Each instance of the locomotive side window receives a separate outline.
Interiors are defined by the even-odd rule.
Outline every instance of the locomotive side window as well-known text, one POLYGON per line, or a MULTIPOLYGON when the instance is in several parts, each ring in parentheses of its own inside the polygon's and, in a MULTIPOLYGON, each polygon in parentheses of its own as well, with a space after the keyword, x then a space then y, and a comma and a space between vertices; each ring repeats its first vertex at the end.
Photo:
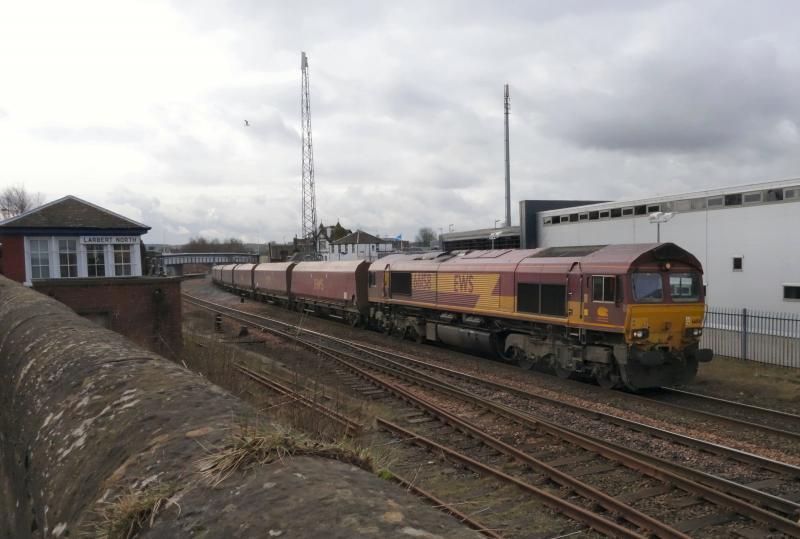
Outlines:
POLYGON ((391 272, 391 283, 390 290, 392 296, 399 295, 404 295, 411 296, 411 272, 391 272))
POLYGON ((670 292, 671 296, 674 301, 698 301, 700 298, 700 288, 701 284, 699 275, 694 273, 677 273, 669 275, 670 292))
POLYGON ((566 316, 566 285, 541 284, 541 314, 560 316, 566 316))
POLYGON ((633 293, 635 301, 646 302, 659 302, 663 300, 663 285, 661 273, 634 273, 632 276, 633 293))
POLYGON ((616 287, 617 281, 614 276, 592 276, 592 298, 594 302, 614 302, 616 299, 616 287))
POLYGON ((371 288, 376 286, 376 281, 375 272, 368 272, 368 286, 371 288))
POLYGON ((540 284, 519 283, 517 290, 517 309, 519 312, 540 313, 540 307, 539 303, 540 299, 540 284))

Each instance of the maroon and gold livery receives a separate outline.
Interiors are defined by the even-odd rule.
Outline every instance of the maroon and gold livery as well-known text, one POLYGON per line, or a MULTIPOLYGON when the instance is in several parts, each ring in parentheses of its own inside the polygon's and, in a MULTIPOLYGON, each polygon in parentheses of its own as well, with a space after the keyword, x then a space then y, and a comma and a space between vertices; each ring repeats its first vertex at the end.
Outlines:
MULTIPOLYGON (((686 382, 695 375, 698 362, 711 360, 711 351, 699 349, 705 308, 701 266, 695 257, 672 243, 511 250, 427 253, 419 255, 391 255, 373 262, 304 262, 293 266, 259 265, 257 271, 285 272, 289 304, 324 313, 338 313, 350 321, 421 341, 429 340, 496 354, 525 368, 548 367, 561 376, 588 375, 605 387, 623 386, 635 389, 686 382)), ((214 278, 226 287, 228 266, 214 270, 214 278)), ((262 289, 249 291, 256 297, 274 299, 262 289)))

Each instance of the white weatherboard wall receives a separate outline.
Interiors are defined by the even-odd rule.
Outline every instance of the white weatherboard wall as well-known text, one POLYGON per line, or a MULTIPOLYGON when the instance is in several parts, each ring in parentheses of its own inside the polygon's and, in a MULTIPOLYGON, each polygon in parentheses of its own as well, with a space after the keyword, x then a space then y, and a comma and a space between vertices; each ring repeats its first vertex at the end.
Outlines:
MULTIPOLYGON (((800 301, 783 299, 783 284, 800 284, 800 201, 784 201, 751 206, 732 207, 676 213, 671 220, 660 225, 662 242, 672 242, 694 254, 703 265, 707 287, 707 303, 715 307, 746 308, 780 312, 800 313, 800 301), (733 257, 743 257, 743 271, 733 271, 733 257)), ((545 212, 538 216, 538 239, 540 247, 656 242, 657 225, 650 223, 647 216, 628 217, 544 225, 544 217, 585 210, 586 208, 545 212)))

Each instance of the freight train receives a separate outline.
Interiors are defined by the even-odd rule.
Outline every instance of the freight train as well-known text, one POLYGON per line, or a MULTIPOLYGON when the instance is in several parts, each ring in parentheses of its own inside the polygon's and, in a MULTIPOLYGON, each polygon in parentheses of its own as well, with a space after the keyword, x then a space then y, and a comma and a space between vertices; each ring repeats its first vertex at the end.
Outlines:
POLYGON ((712 350, 699 348, 705 311, 701 264, 692 254, 671 243, 486 250, 389 255, 376 261, 296 262, 214 266, 212 273, 213 282, 227 290, 303 312, 337 317, 348 322, 423 342, 433 341, 496 356, 526 369, 537 368, 554 371, 560 377, 592 378, 602 387, 634 390, 688 382, 695 376, 699 362, 711 361, 712 350))

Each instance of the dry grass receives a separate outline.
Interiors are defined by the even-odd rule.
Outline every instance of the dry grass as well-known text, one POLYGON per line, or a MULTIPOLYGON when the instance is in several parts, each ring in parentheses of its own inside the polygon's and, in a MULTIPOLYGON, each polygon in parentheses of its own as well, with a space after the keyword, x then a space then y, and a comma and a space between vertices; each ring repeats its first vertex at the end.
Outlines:
POLYGON ((375 464, 368 452, 353 445, 347 439, 336 443, 325 442, 312 438, 306 434, 283 428, 243 425, 235 430, 225 444, 211 450, 209 454, 203 457, 197 462, 202 477, 212 486, 217 486, 236 471, 277 461, 287 457, 300 456, 311 456, 336 460, 357 466, 372 473, 376 472, 375 464))
POLYGON ((119 495, 111 501, 102 503, 99 509, 95 512, 99 519, 93 523, 91 531, 84 535, 102 539, 129 539, 134 537, 142 530, 152 527, 155 519, 159 512, 170 504, 170 497, 175 493, 176 489, 169 485, 157 484, 141 490, 131 489, 119 495))
POLYGON ((696 390, 729 399, 743 401, 749 401, 760 405, 800 412, 800 369, 795 369, 762 364, 755 362, 717 356, 709 363, 701 364, 695 381, 685 386, 688 390, 696 390))

